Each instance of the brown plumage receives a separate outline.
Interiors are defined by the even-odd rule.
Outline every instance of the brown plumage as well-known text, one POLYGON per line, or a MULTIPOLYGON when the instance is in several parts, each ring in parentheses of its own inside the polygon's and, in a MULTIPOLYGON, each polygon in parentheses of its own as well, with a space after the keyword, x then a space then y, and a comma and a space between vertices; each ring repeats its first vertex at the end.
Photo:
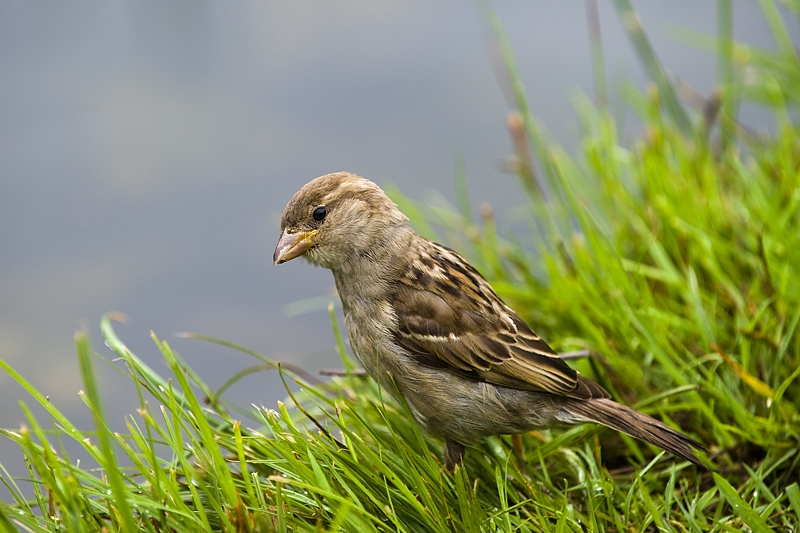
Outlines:
POLYGON ((332 271, 344 309, 351 346, 368 373, 390 391, 398 386, 416 419, 426 429, 445 438, 445 465, 449 470, 462 459, 464 447, 490 435, 518 433, 551 426, 596 422, 650 443, 703 467, 691 448, 703 448, 699 443, 649 416, 612 401, 601 386, 578 374, 502 301, 485 279, 456 252, 419 236, 408 226, 406 218, 376 184, 356 175, 342 172, 319 177, 302 187, 289 202, 283 214, 280 239, 273 258, 276 265, 300 256, 332 271))

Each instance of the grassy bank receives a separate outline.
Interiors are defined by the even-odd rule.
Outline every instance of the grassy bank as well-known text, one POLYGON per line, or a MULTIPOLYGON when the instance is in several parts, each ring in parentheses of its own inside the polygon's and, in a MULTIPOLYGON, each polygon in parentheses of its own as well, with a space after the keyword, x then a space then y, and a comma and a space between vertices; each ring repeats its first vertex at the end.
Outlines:
MULTIPOLYGON (((521 445, 501 436, 469 450, 464 467, 449 475, 440 465, 442 442, 419 431, 405 408, 364 377, 343 374, 324 384, 311 383, 257 354, 252 356, 276 367, 287 382, 287 402, 269 409, 231 405, 215 394, 162 339, 153 338, 172 374, 168 377, 146 366, 113 332, 114 314, 102 318, 104 341, 125 363, 118 365, 140 396, 140 409, 128 417, 125 433, 110 432, 94 375, 95 356, 84 333, 75 338, 87 405, 96 420, 93 429, 78 428, 2 360, 0 366, 31 394, 21 405, 28 421, 25 427, 0 430, 0 446, 17 446, 26 459, 30 480, 0 476, 15 500, 0 503, 0 527, 37 531, 271 531, 275 530, 364 531, 787 531, 800 529, 800 333, 800 135, 796 127, 800 80, 800 63, 773 4, 763 3, 779 49, 770 53, 744 48, 725 39, 698 41, 719 51, 721 79, 719 91, 693 111, 649 52, 645 34, 634 23, 626 26, 655 84, 643 95, 631 90, 628 100, 645 125, 641 139, 622 144, 608 110, 585 101, 579 105, 586 130, 582 153, 574 157, 548 142, 531 116, 498 22, 494 23, 519 111, 508 119, 517 154, 513 166, 529 202, 519 218, 531 227, 532 242, 497 229, 491 209, 481 208, 479 218, 464 186, 454 207, 421 206, 395 192, 394 197, 418 229, 459 250, 491 281, 502 297, 560 351, 588 349, 592 356, 570 363, 609 390, 616 399, 678 427, 708 446, 715 471, 703 471, 632 439, 591 426, 525 434, 521 445), (756 135, 735 119, 742 102, 756 102, 775 113, 775 129, 770 135, 756 135), (81 467, 66 452, 77 444, 97 464, 81 467), (26 405, 33 402, 48 410, 48 421, 37 420, 26 405)), ((344 369, 355 369, 332 316, 344 369)), ((620 16, 632 18, 624 2, 619 1, 620 16)), ((725 20, 727 2, 720 2, 720 19, 725 20)))

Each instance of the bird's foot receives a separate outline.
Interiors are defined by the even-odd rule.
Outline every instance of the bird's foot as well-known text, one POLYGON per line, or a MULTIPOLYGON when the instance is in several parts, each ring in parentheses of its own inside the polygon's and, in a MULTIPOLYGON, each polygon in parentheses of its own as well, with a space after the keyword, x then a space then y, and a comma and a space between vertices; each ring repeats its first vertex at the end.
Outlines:
POLYGON ((462 462, 465 451, 465 446, 451 439, 446 439, 445 444, 444 453, 443 451, 445 467, 447 471, 452 472, 457 464, 462 462))

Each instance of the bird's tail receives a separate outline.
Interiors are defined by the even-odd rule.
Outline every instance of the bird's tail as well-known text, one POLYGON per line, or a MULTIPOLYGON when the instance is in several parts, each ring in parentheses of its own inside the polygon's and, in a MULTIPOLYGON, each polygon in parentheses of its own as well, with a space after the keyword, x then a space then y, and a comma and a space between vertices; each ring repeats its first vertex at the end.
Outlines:
POLYGON ((571 400, 563 407, 571 414, 589 421, 601 424, 661 448, 673 454, 704 468, 707 468, 695 455, 691 448, 705 450, 704 446, 700 443, 672 428, 645 414, 605 398, 598 398, 587 400, 571 400))

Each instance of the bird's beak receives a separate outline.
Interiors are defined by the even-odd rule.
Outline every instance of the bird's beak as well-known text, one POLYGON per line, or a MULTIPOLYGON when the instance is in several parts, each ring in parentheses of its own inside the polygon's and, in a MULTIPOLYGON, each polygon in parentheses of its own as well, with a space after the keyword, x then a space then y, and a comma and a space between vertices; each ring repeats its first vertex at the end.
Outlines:
POLYGON ((306 231, 308 232, 300 231, 289 234, 288 230, 284 230, 277 244, 274 252, 273 259, 275 265, 283 263, 295 258, 303 254, 314 245, 312 239, 318 232, 318 230, 306 231))

